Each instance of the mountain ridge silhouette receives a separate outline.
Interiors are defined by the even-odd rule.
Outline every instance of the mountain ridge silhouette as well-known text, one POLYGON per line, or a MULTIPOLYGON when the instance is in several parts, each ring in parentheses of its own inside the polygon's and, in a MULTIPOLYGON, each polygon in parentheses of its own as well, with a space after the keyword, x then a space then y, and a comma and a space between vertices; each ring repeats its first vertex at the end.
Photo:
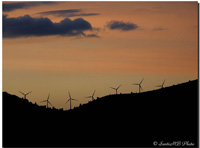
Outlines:
POLYGON ((189 141, 194 143, 197 148, 198 126, 198 80, 194 80, 188 82, 147 92, 126 94, 110 95, 99 98, 86 104, 81 105, 71 110, 66 111, 55 109, 46 109, 45 106, 39 106, 19 97, 3 92, 3 147, 31 147, 37 147, 64 147, 69 146, 78 147, 82 146, 93 147, 101 146, 130 147, 154 147, 153 142, 156 141, 167 141, 171 142, 176 141, 189 141))

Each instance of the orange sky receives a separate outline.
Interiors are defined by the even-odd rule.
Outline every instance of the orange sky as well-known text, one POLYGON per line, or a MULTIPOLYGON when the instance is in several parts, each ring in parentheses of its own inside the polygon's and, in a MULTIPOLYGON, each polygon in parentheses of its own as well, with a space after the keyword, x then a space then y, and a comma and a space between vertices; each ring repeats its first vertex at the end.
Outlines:
POLYGON ((47 98, 49 92, 51 93, 50 98, 51 102, 58 108, 68 109, 70 106, 63 103, 69 99, 67 92, 70 91, 72 96, 80 101, 74 102, 73 106, 77 106, 81 103, 87 103, 89 99, 83 98, 92 94, 95 88, 96 90, 95 97, 100 97, 114 92, 109 86, 116 87, 121 84, 123 84, 119 91, 123 93, 138 92, 138 87, 131 84, 140 81, 144 76, 143 88, 145 91, 155 89, 154 85, 157 85, 166 79, 166 86, 180 83, 197 78, 198 70, 198 62, 198 3, 196 2, 59 2, 54 4, 48 5, 39 5, 31 7, 18 9, 2 13, 8 15, 7 18, 14 18, 28 14, 34 18, 43 17, 47 17, 53 22, 59 22, 65 18, 52 15, 38 15, 39 12, 60 10, 79 9, 84 13, 98 13, 98 15, 70 17, 71 21, 77 18, 82 18, 92 25, 93 30, 83 32, 86 34, 96 34, 100 38, 89 38, 77 36, 66 37, 58 35, 29 37, 3 38, 3 90, 16 95, 21 96, 18 92, 19 89, 23 92, 33 91, 28 97, 30 101, 38 103, 47 98), (136 24, 139 28, 127 31, 109 29, 106 24, 112 20, 136 24))

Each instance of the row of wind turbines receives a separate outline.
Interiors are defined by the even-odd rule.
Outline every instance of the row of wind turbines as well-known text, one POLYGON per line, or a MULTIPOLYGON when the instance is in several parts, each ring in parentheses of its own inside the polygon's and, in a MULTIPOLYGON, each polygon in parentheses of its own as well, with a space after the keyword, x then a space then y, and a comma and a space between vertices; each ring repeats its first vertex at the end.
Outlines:
MULTIPOLYGON (((66 103, 70 102, 70 111, 72 107, 72 101, 79 101, 77 100, 72 98, 69 91, 68 90, 69 98, 65 104, 68 104, 66 103)), ((40 103, 46 102, 47 103, 46 107, 48 108, 49 104, 53 107, 54 107, 49 100, 50 94, 50 92, 46 100, 41 101, 40 103)), ((139 82, 141 83, 133 83, 133 85, 138 85, 139 87, 139 92, 140 94, 141 90, 143 91, 142 87, 141 85, 144 79, 144 78, 139 82)), ((92 102, 94 99, 94 95, 96 91, 95 89, 93 93, 91 96, 85 97, 86 98, 92 98, 92 102)), ((110 88, 115 90, 116 92, 116 96, 117 94, 117 92, 119 88, 120 88, 122 84, 117 87, 118 88, 110 87, 110 88)), ((24 95, 24 99, 26 99, 26 96, 32 92, 33 91, 31 91, 27 93, 26 94, 20 91, 19 92, 24 95)), ((163 85, 154 86, 157 87, 163 88, 164 87, 165 79, 162 84, 163 85)))
MULTIPOLYGON (((72 98, 70 94, 70 92, 68 92, 69 94, 69 100, 66 100, 68 101, 64 104, 68 104, 66 103, 70 102, 70 109, 71 111, 72 105, 71 101, 73 100, 74 101, 79 101, 77 100, 72 98)), ((47 102, 45 103, 47 103, 46 108, 48 108, 49 104, 53 107, 54 107, 49 100, 50 92, 47 98, 47 100, 44 100, 39 103, 47 102)), ((20 91, 19 92, 24 95, 24 99, 26 99, 26 96, 32 92, 33 91, 31 91, 27 93, 26 94, 20 91)), ((95 90, 92 95, 93 96, 84 97, 87 98, 92 98, 92 102, 94 99, 94 95, 96 90, 95 90)))
MULTIPOLYGON (((139 82, 141 83, 135 83, 132 85, 138 85, 139 87, 139 93, 140 93, 142 89, 143 92, 142 86, 141 85, 144 79, 144 78, 139 82)), ((165 79, 162 84, 163 85, 154 86, 157 87, 163 88, 165 81, 165 79)), ((115 90, 116 90, 116 95, 117 93, 117 91, 121 86, 121 85, 116 88, 110 87, 111 88, 115 90)))

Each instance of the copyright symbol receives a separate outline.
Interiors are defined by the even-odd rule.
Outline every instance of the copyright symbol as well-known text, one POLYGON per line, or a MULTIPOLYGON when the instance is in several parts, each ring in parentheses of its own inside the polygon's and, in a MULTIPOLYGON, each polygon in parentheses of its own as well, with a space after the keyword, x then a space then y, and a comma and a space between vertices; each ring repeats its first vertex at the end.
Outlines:
POLYGON ((158 142, 157 144, 157 141, 154 141, 153 144, 155 146, 157 146, 158 142))

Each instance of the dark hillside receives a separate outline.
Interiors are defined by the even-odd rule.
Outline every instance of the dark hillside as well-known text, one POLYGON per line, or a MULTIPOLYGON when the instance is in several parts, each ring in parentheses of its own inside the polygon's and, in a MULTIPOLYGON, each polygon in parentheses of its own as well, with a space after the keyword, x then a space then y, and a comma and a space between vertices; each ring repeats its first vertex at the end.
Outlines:
POLYGON ((57 146, 77 146, 75 147, 83 146, 93 146, 136 147, 153 147, 153 141, 159 141, 169 142, 178 141, 188 141, 194 143, 197 148, 198 120, 198 80, 188 82, 165 88, 147 92, 134 94, 123 94, 106 96, 80 106, 70 111, 64 111, 53 109, 47 109, 31 103, 27 100, 21 99, 16 96, 3 92, 3 147, 7 146, 11 147, 16 146, 41 146, 57 146))

